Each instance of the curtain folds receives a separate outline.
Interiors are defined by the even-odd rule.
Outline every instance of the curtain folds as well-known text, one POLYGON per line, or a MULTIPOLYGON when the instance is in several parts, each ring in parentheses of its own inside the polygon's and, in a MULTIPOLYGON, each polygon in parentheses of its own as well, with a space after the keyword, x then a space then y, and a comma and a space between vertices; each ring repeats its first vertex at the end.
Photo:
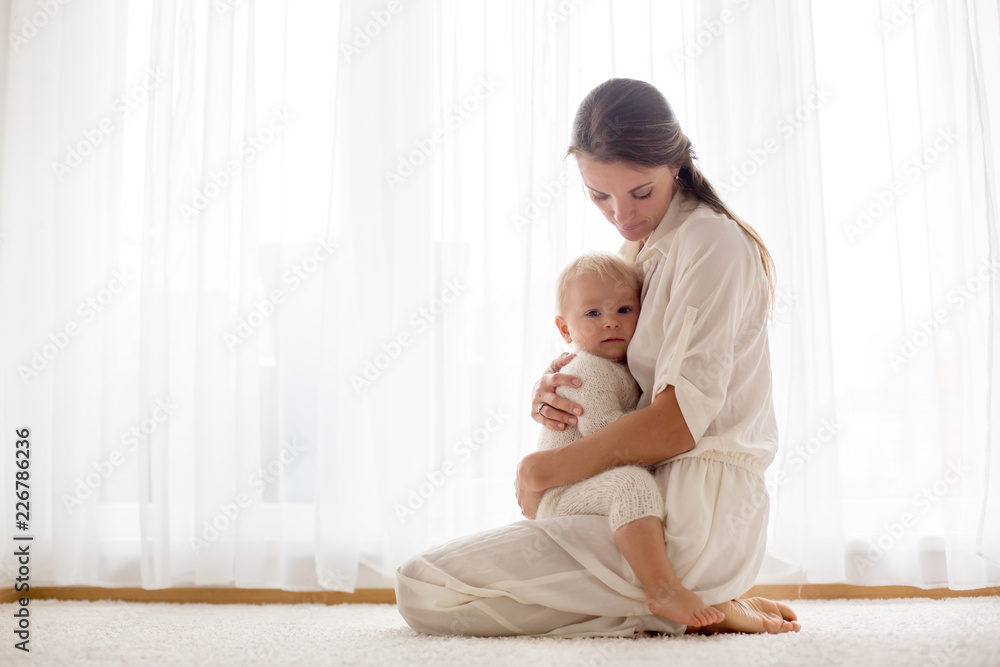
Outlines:
MULTIPOLYGON (((1000 380, 996 155, 1000 154, 1000 26, 997 2, 796 2, 785 0, 460 2, 456 0, 343 0, 336 2, 222 0, 68 3, 12 0, 0 14, 0 151, 0 431, 4 436, 1 540, 32 534, 32 584, 163 587, 212 586, 346 591, 392 585, 392 573, 409 555, 449 539, 520 519, 512 488, 515 465, 537 443, 538 427, 527 415, 529 389, 562 347, 552 324, 555 277, 569 258, 591 249, 617 250, 621 239, 587 201, 573 161, 564 158, 575 108, 592 87, 614 75, 644 79, 663 90, 695 146, 701 167, 731 208, 759 231, 777 263, 777 316, 770 326, 773 391, 782 447, 767 476, 772 505, 768 552, 758 583, 828 583, 965 588, 1000 585, 1000 380), (23 531, 14 522, 15 429, 30 429, 30 521, 23 531)), ((0 583, 11 585, 17 565, 5 549, 0 583)))

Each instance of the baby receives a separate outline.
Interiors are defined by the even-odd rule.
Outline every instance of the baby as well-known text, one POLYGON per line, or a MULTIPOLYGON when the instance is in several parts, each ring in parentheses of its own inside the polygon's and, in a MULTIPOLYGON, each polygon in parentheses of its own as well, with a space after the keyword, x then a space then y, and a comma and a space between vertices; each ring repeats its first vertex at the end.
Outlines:
MULTIPOLYGON (((595 432, 636 408, 641 391, 627 367, 627 349, 637 324, 643 278, 639 269, 619 256, 605 251, 584 254, 568 265, 558 277, 556 325, 565 341, 575 346, 577 354, 561 371, 580 378, 582 387, 558 386, 557 393, 581 405, 584 411, 576 423, 560 431, 543 428, 539 438, 539 449, 553 449, 595 432)), ((581 481, 546 490, 535 515, 537 519, 578 514, 608 515, 618 548, 644 587, 648 608, 653 614, 696 628, 724 620, 724 613, 705 603, 681 584, 668 559, 664 537, 664 502, 650 469, 635 465, 617 467, 581 481)))

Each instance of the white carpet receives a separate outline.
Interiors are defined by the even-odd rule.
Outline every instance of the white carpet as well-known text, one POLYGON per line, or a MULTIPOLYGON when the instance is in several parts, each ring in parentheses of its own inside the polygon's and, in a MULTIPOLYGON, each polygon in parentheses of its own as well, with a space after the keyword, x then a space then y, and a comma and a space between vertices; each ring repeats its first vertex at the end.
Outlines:
POLYGON ((31 602, 31 654, 25 655, 13 648, 13 604, 0 605, 1 627, 0 665, 69 665, 90 667, 144 663, 154 665, 422 665, 516 665, 524 667, 547 665, 658 665, 707 667, 711 665, 908 665, 1000 666, 1000 597, 946 599, 793 601, 803 627, 802 632, 777 636, 749 635, 572 639, 435 637, 412 632, 392 605, 365 604, 323 605, 233 605, 58 601, 46 600, 31 602))

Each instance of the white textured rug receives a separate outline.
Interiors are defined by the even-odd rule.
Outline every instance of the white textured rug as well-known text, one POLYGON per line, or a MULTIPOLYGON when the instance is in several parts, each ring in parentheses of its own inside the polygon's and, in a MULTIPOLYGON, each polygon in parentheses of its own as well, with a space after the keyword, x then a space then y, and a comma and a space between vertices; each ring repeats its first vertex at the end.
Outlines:
POLYGON ((493 665, 532 667, 543 665, 658 665, 707 667, 711 665, 863 665, 1000 666, 1000 597, 946 599, 793 601, 803 627, 802 632, 776 636, 756 635, 568 639, 517 637, 492 638, 436 637, 412 632, 392 605, 367 604, 319 605, 232 605, 62 601, 42 600, 30 603, 31 655, 14 649, 14 604, 0 605, 3 622, 0 665, 63 665, 84 666, 149 664, 154 665, 390 665, 394 666, 493 665))

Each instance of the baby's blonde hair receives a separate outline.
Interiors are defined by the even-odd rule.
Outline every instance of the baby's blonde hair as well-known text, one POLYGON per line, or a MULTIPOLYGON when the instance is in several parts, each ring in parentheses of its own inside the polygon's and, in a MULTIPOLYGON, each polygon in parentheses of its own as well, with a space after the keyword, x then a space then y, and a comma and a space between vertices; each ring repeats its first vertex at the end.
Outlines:
POLYGON ((620 255, 605 251, 592 251, 579 256, 570 262, 561 272, 558 277, 556 287, 556 315, 565 317, 568 295, 573 281, 582 275, 593 275, 604 280, 611 280, 634 289, 637 295, 641 293, 643 282, 643 275, 637 266, 629 262, 620 255))

